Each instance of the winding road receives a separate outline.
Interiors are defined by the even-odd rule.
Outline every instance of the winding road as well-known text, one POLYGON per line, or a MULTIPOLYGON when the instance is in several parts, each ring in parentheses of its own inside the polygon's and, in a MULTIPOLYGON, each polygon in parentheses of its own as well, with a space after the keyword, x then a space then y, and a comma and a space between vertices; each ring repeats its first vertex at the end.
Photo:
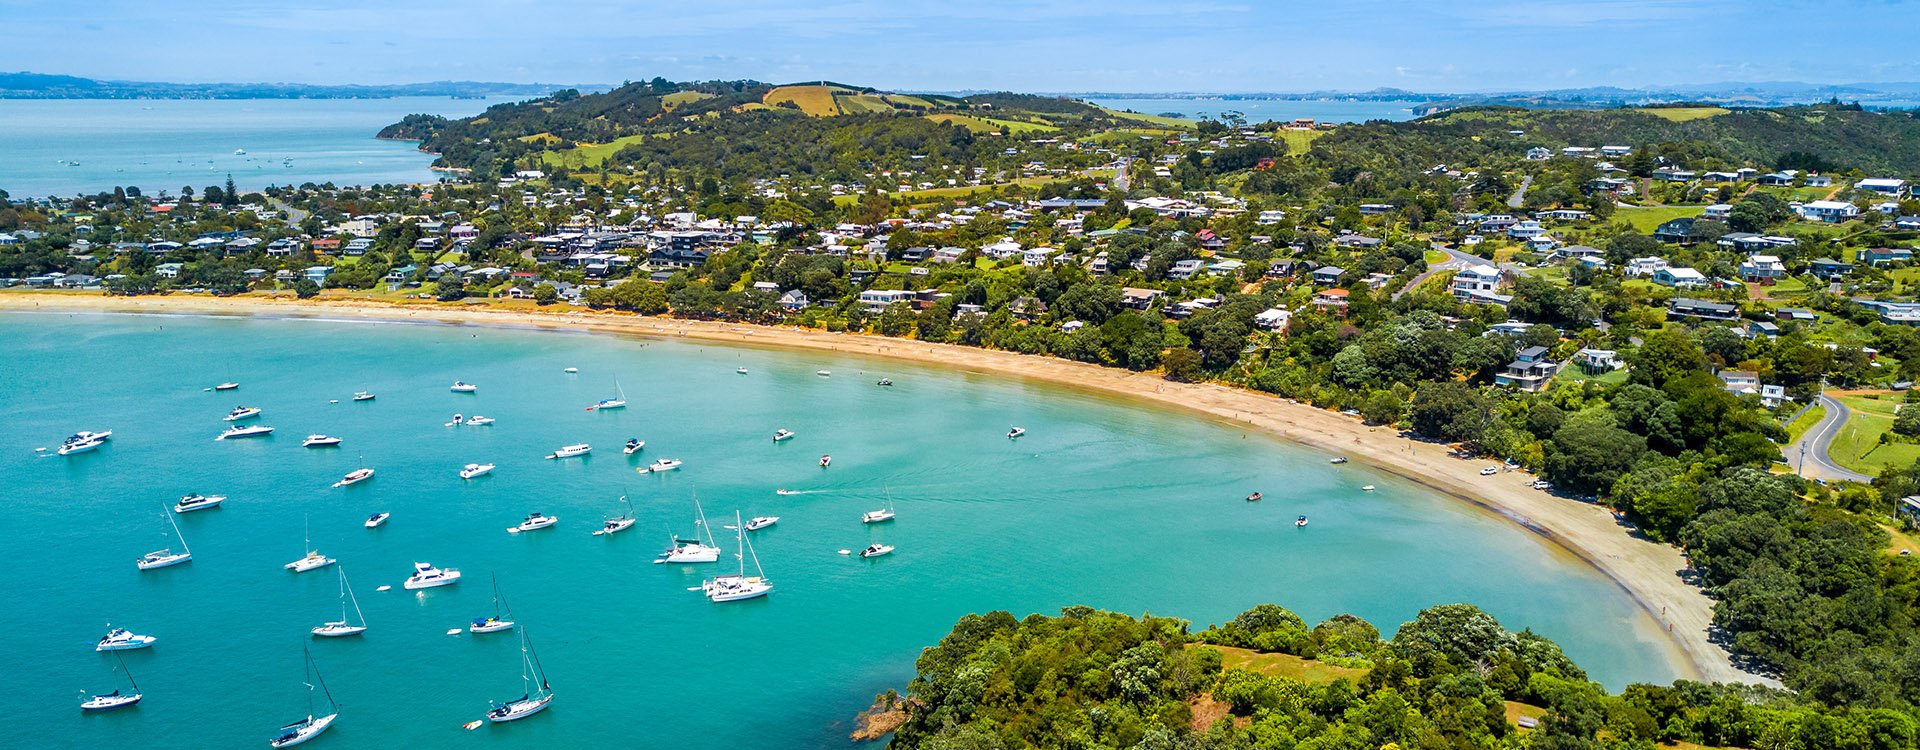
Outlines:
POLYGON ((1786 447, 1786 455, 1790 463, 1795 464, 1800 474, 1808 478, 1835 481, 1871 482, 1874 477, 1842 467, 1832 461, 1829 452, 1833 440, 1845 426, 1851 411, 1840 401, 1822 392, 1816 401, 1824 410, 1824 418, 1803 434, 1800 439, 1786 447))

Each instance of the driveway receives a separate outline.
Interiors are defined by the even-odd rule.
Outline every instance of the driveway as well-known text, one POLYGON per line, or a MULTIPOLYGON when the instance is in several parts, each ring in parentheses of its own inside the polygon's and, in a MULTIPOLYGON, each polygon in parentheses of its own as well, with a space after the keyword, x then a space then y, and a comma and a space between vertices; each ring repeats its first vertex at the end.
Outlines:
POLYGON ((1444 272, 1458 270, 1473 265, 1490 265, 1491 261, 1433 242, 1431 248, 1448 254, 1449 259, 1441 263, 1430 265, 1426 271, 1416 276, 1392 296, 1393 301, 1399 299, 1428 280, 1431 276, 1444 272))

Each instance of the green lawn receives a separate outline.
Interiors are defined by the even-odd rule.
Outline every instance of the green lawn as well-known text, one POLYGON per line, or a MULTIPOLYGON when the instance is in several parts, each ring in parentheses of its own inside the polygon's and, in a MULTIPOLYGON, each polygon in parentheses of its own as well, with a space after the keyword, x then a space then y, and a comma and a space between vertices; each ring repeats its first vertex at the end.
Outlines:
POLYGON ((1895 411, 1902 403, 1898 395, 1851 395, 1838 398, 1852 410, 1852 416, 1836 435, 1830 448, 1830 456, 1835 463, 1853 470, 1876 475, 1887 465, 1906 465, 1920 458, 1920 445, 1905 443, 1879 444, 1880 436, 1892 428, 1895 411))
POLYGON ((1278 134, 1279 140, 1286 144, 1288 154, 1297 156, 1306 153, 1314 141, 1324 135, 1327 131, 1317 129, 1307 130, 1281 129, 1278 134))
POLYGON ((1329 683, 1342 677, 1357 681, 1366 675, 1366 670, 1338 666, 1287 654, 1273 653, 1260 653, 1248 649, 1220 646, 1196 646, 1217 649, 1222 653, 1222 669, 1239 668, 1308 683, 1329 683))
POLYGON ((1647 207, 1628 207, 1622 206, 1615 210, 1615 218, 1627 220, 1635 230, 1642 233, 1650 233, 1660 225, 1670 220, 1677 218, 1698 216, 1705 206, 1669 206, 1647 207))
POLYGON ((1441 250, 1429 249, 1423 255, 1425 262, 1430 266, 1437 265, 1446 262, 1451 256, 1441 250))
POLYGON ((642 134, 622 137, 604 144, 577 144, 574 149, 559 151, 546 151, 541 153, 542 163, 551 166, 563 166, 571 168, 598 166, 626 146, 638 143, 652 136, 642 134))
POLYGON ((1718 107, 1659 107, 1657 108, 1643 108, 1638 111, 1667 119, 1676 122, 1683 122, 1700 119, 1704 119, 1728 113, 1729 110, 1718 107))
POLYGON ((1787 425, 1789 436, 1789 443, 1796 441, 1809 429, 1825 417, 1825 408, 1817 403, 1787 425))
POLYGON ((927 119, 939 122, 948 122, 965 128, 974 133, 998 132, 1003 126, 1010 134, 1019 135, 1057 131, 1058 127, 1053 125, 951 113, 940 113, 923 116, 927 119))

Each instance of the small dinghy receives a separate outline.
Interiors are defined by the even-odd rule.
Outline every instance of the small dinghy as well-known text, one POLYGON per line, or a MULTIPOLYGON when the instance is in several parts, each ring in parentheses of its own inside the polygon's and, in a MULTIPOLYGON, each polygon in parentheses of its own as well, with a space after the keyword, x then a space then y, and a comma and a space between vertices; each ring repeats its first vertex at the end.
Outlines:
POLYGON ((1295 523, 1296 527, 1304 527, 1308 525, 1308 518, 1303 515, 1298 517, 1295 523))
POLYGON ((378 512, 369 516, 364 523, 364 527, 370 529, 377 528, 384 525, 390 519, 390 513, 386 512, 378 512))
POLYGON ((830 455, 823 454, 819 461, 819 467, 825 468, 830 466, 832 459, 830 455))
POLYGON ((786 429, 779 429, 772 435, 772 440, 775 442, 783 441, 791 438, 795 436, 795 433, 786 429))
POLYGON ((1025 428, 1016 426, 1011 428, 1007 434, 1008 439, 1012 439, 1022 437, 1026 432, 1025 428))
POLYGON ((450 390, 454 392, 465 393, 477 393, 477 386, 457 380, 451 385, 450 390))
POLYGON ((1246 499, 1249 502, 1256 502, 1263 499, 1263 493, 1256 491, 1247 496, 1246 499))

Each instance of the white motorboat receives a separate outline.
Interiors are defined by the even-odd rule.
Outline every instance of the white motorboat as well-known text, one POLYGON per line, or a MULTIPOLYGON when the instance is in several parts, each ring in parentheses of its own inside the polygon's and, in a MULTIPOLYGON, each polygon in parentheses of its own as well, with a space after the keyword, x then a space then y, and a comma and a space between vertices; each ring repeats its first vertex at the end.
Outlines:
POLYGON ((895 549, 893 546, 875 543, 863 550, 859 554, 861 558, 872 558, 891 554, 895 549))
POLYGON ((525 691, 520 698, 503 703, 493 703, 486 715, 488 721, 494 723, 510 722, 530 716, 547 708, 553 700, 554 696, 543 670, 531 645, 529 637, 523 627, 521 634, 523 661, 523 679, 525 691))
POLYGON ((444 426, 452 427, 461 425, 466 421, 464 416, 457 412, 444 426))
POLYGON ((121 628, 113 628, 96 643, 96 652, 109 651, 134 650, 150 647, 158 640, 155 636, 136 634, 121 628))
POLYGON ((338 560, 326 556, 315 550, 308 552, 306 556, 282 566, 286 569, 298 573, 314 570, 334 564, 338 560))
POLYGON ((775 525, 781 519, 777 516, 769 516, 765 517, 755 517, 747 521, 745 525, 745 530, 750 531, 755 531, 775 525))
POLYGON ((63 444, 73 444, 89 442, 105 442, 110 440, 113 434, 111 430, 96 432, 82 430, 70 436, 63 441, 63 444))
POLYGON ((766 577, 746 535, 738 513, 736 513, 736 559, 740 562, 737 574, 721 576, 703 582, 702 590, 712 602, 730 602, 761 597, 770 593, 774 585, 766 577), (748 553, 753 555, 757 576, 745 576, 744 562, 748 553))
POLYGON ((630 455, 643 449, 645 445, 645 441, 640 440, 636 438, 632 438, 625 442, 623 449, 623 454, 630 455))
POLYGON ((371 468, 360 468, 348 473, 343 478, 332 485, 332 487, 336 488, 345 487, 374 478, 375 470, 371 468))
POLYGON ((390 513, 386 512, 378 512, 369 516, 364 523, 364 527, 370 529, 379 527, 385 524, 390 518, 390 513))
POLYGON ((191 561, 192 557, 190 548, 184 540, 173 514, 167 514, 163 512, 172 527, 175 536, 182 546, 182 551, 178 553, 172 552, 170 548, 166 548, 148 553, 136 561, 137 570, 150 570, 167 567, 191 561))
POLYGON ((104 444, 105 440, 88 440, 77 442, 66 442, 57 448, 56 453, 61 456, 65 456, 88 452, 95 450, 104 444))
POLYGON ((1377 488, 1373 485, 1365 485, 1361 487, 1362 491, 1372 492, 1377 488))
POLYGON ((1308 525, 1308 517, 1302 515, 1297 518, 1296 523, 1296 527, 1304 527, 1308 525))
POLYGON ((1007 436, 1010 439, 1018 438, 1026 434, 1025 428, 1016 426, 1010 429, 1007 436))
POLYGON ((626 496, 622 495, 619 500, 628 507, 625 515, 606 518, 601 529, 594 531, 591 535, 600 536, 609 535, 623 531, 633 526, 636 521, 631 505, 626 496))
POLYGON ((1343 464, 1348 462, 1348 459, 1344 457, 1334 457, 1329 460, 1329 463, 1334 464, 1343 464))
POLYGON ((711 533, 696 495, 694 502, 696 509, 696 532, 693 539, 672 538, 672 546, 657 558, 656 563, 667 563, 684 564, 716 562, 721 550, 713 544, 711 533), (703 544, 700 539, 701 532, 705 532, 706 540, 703 544))
POLYGON ((188 494, 177 501, 173 509, 175 513, 182 514, 195 511, 203 510, 220 506, 227 498, 223 495, 206 496, 197 494, 188 494))
POLYGON ((342 637, 363 634, 367 629, 364 615, 352 593, 344 572, 344 565, 338 569, 340 583, 341 615, 340 620, 327 622, 310 630, 315 637, 342 637), (347 611, 350 603, 359 625, 352 624, 353 620, 348 618, 347 611))
POLYGON ((213 387, 213 391, 225 391, 237 389, 240 385, 236 382, 223 382, 213 387))
POLYGON ((240 426, 236 425, 228 428, 215 439, 219 440, 245 438, 270 435, 274 431, 274 427, 259 425, 240 426))
POLYGON ((662 458, 650 464, 646 467, 649 472, 663 472, 679 469, 683 464, 682 460, 670 458, 662 458))
POLYGON ((404 582, 403 587, 408 590, 416 590, 449 585, 457 583, 462 575, 458 569, 438 569, 428 563, 414 562, 415 572, 404 582))
POLYGON ((576 374, 580 371, 575 367, 568 367, 563 369, 563 372, 569 374, 576 374))
POLYGON ((493 464, 479 464, 469 463, 458 473, 462 479, 471 479, 489 474, 497 467, 493 464))
POLYGON ((262 411, 259 407, 236 406, 224 419, 225 421, 232 422, 253 418, 261 415, 262 411))
POLYGON ((818 370, 815 374, 821 377, 829 377, 831 374, 829 370, 821 369, 823 370, 818 370))
POLYGON ((876 382, 877 386, 885 387, 889 387, 893 385, 893 381, 889 378, 883 378, 876 382))
POLYGON ((477 386, 457 380, 451 385, 450 390, 454 392, 467 393, 473 393, 477 392, 477 386))
POLYGON ((591 452, 591 445, 584 443, 563 446, 544 458, 554 459, 574 457, 586 455, 591 452))
POLYGON ((748 374, 749 372, 748 368, 744 367, 736 368, 736 372, 739 374, 748 374))
POLYGON ((374 393, 366 391, 359 391, 354 394, 351 401, 360 402, 375 400, 376 396, 374 393))
POLYGON ((496 420, 493 418, 477 415, 465 421, 468 426, 484 426, 493 424, 496 420))
POLYGON ((775 494, 785 496, 801 494, 799 491, 786 489, 777 489, 775 494))
POLYGON ((316 737, 328 729, 338 716, 338 710, 309 652, 305 656, 307 673, 314 679, 305 682, 309 695, 309 714, 303 719, 283 726, 278 729, 274 738, 269 741, 272 748, 290 747, 304 743, 316 737), (326 694, 330 707, 330 712, 324 715, 316 715, 313 692, 316 685, 326 694))
POLYGON ((315 447, 326 447, 337 446, 342 442, 340 438, 321 434, 309 435, 302 443, 302 447, 312 448, 315 447))
POLYGON ((832 459, 830 455, 823 454, 819 461, 819 465, 822 469, 830 466, 832 459))
POLYGON ((791 438, 795 436, 795 433, 786 429, 778 429, 773 435, 772 440, 775 442, 783 441, 791 438))
POLYGON ((143 697, 138 686, 125 666, 124 662, 115 652, 114 656, 119 670, 126 673, 132 689, 131 693, 123 693, 118 689, 106 694, 94 695, 80 705, 83 711, 105 711, 138 704, 143 697))
POLYGON ((518 533, 551 527, 557 522, 557 517, 544 515, 540 512, 533 512, 517 526, 507 528, 508 533, 518 533))
POLYGON ((468 627, 468 632, 479 634, 498 632, 514 628, 516 623, 511 618, 510 610, 504 601, 504 597, 499 587, 496 576, 493 581, 494 593, 495 615, 483 618, 473 618, 468 627))

